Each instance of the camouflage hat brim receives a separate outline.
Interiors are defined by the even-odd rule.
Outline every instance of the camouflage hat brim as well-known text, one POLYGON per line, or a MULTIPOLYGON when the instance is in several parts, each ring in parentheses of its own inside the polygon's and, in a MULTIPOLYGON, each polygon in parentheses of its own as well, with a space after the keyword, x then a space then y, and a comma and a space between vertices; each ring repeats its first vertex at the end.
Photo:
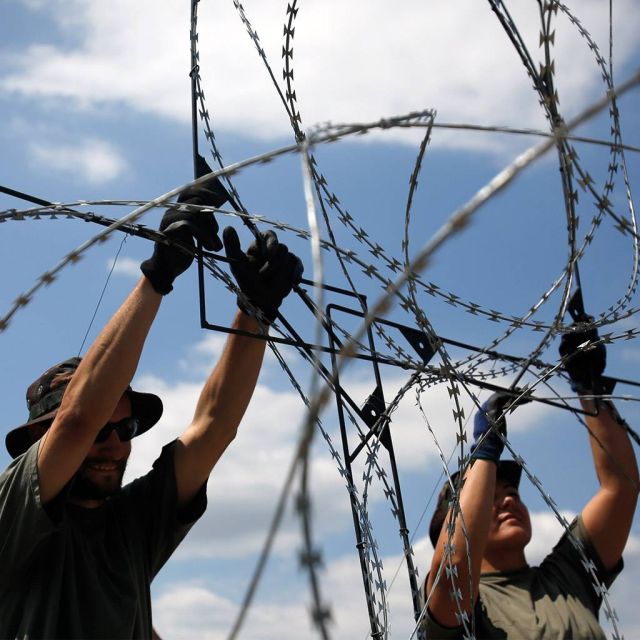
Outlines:
POLYGON ((57 409, 50 412, 11 430, 6 436, 5 443, 7 449, 12 458, 16 458, 23 453, 28 450, 31 445, 41 438, 50 426, 57 412, 57 409))
MULTIPOLYGON (((8 451, 13 459, 26 452, 35 442, 41 438, 51 425, 59 408, 50 411, 13 429, 6 435, 5 442, 8 451)), ((154 394, 139 392, 128 389, 128 393, 130 397, 132 406, 132 412, 139 420, 139 427, 136 437, 146 432, 158 422, 163 412, 163 404, 161 399, 154 394)))

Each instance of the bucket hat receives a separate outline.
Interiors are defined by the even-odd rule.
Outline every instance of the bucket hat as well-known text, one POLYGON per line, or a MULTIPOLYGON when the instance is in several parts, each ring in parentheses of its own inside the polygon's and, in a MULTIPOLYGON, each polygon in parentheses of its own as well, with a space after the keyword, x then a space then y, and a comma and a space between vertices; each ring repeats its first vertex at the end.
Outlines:
MULTIPOLYGON (((73 357, 55 365, 47 370, 27 388, 26 399, 29 414, 27 422, 11 430, 5 438, 5 444, 10 455, 15 458, 22 454, 48 430, 58 410, 64 393, 81 360, 79 357, 73 357)), ((162 399, 153 394, 134 391, 129 387, 127 391, 131 400, 133 415, 139 419, 139 428, 136 436, 147 431, 159 421, 163 411, 162 399)))

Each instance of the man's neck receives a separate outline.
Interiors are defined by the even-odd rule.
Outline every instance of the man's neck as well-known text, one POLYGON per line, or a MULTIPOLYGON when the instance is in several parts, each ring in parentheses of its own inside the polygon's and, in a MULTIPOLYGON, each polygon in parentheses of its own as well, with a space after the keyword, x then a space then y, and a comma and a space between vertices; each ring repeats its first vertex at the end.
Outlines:
POLYGON ((525 556, 523 551, 519 550, 515 551, 507 550, 502 550, 499 554, 486 555, 482 560, 481 569, 481 573, 504 572, 516 571, 528 567, 525 556))

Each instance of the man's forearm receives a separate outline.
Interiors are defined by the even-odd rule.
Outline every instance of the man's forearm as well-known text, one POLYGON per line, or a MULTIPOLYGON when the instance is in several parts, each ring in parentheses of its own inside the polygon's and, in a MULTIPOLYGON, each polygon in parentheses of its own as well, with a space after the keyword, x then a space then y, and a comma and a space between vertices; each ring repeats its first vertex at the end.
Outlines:
POLYGON ((464 486, 460 494, 460 513, 456 519, 447 559, 445 549, 448 538, 448 526, 451 516, 451 510, 445 519, 435 551, 427 584, 427 598, 434 585, 437 571, 444 561, 444 565, 438 585, 431 596, 430 610, 439 623, 450 627, 460 625, 459 610, 470 613, 477 595, 482 561, 491 519, 492 508, 496 482, 496 464, 490 461, 478 459, 466 473, 464 486), (456 569, 453 574, 444 570, 451 564, 456 569), (457 603, 452 597, 452 592, 460 595, 457 603))
MULTIPOLYGON (((234 334, 229 334, 222 355, 201 393, 194 416, 194 424, 202 423, 206 428, 212 420, 234 434, 247 408, 255 387, 262 364, 266 344, 265 340, 234 334)), ((237 312, 232 328, 250 332, 261 332, 256 320, 241 312, 237 312)))
MULTIPOLYGON (((265 340, 230 333, 227 339, 223 353, 201 392, 192 423, 180 437, 176 453, 176 476, 179 500, 182 503, 189 500, 207 479, 217 461, 234 438, 254 391, 262 363, 266 344, 265 340)), ((259 332, 257 321, 239 311, 232 324, 233 328, 251 332, 259 332)))
MULTIPOLYGON (((586 420, 590 433, 590 441, 596 474, 600 485, 599 489, 582 511, 582 517, 585 527, 603 565, 610 570, 616 566, 626 545, 637 502, 639 481, 636 458, 624 425, 620 423, 614 407, 605 402, 600 402, 598 416, 587 416, 586 420)), ((592 400, 582 399, 583 407, 590 412, 594 411, 595 405, 592 400)))
POLYGON ((155 292, 146 278, 142 277, 133 290, 101 332, 87 352, 74 375, 66 391, 62 409, 68 404, 75 412, 85 416, 99 428, 110 418, 112 411, 129 384, 136 370, 145 340, 159 308, 162 297, 155 292))
POLYGON ((594 400, 581 397, 581 404, 588 414, 596 413, 597 407, 597 416, 587 415, 585 420, 590 432, 590 438, 595 468, 601 488, 615 488, 637 494, 640 484, 637 462, 633 448, 623 422, 614 406, 610 402, 600 401, 596 404, 594 400))

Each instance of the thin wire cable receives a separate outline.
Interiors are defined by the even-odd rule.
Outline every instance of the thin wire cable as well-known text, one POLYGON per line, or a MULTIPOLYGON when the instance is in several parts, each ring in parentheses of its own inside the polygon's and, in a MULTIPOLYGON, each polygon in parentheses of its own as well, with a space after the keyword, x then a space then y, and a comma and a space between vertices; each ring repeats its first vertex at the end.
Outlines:
POLYGON ((85 343, 93 324, 105 293, 118 260, 118 258, 127 239, 127 235, 124 235, 118 249, 109 272, 95 308, 91 319, 77 354, 79 357, 82 352, 85 343))

